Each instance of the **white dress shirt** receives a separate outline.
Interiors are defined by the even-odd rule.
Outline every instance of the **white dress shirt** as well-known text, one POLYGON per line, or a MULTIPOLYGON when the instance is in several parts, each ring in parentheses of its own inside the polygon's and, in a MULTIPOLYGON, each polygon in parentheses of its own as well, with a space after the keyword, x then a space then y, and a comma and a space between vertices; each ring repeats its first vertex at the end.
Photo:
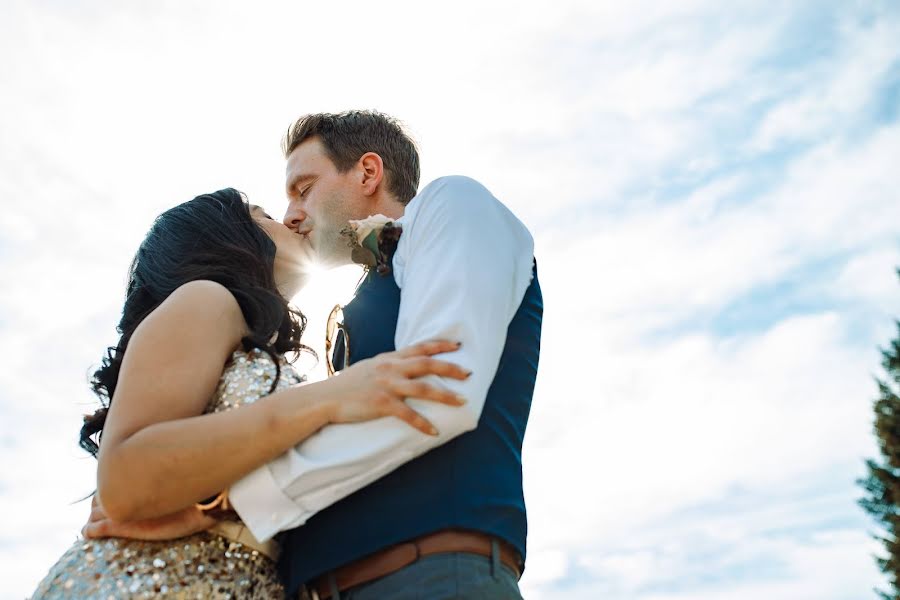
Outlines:
POLYGON ((481 184, 467 177, 449 176, 430 183, 407 205, 404 216, 396 221, 403 229, 393 261, 393 274, 402 293, 394 344, 399 349, 424 340, 439 338, 462 341, 461 350, 440 357, 474 372, 465 382, 431 376, 429 380, 468 399, 464 407, 454 407, 408 398, 409 405, 430 420, 441 433, 429 437, 392 416, 362 423, 329 425, 277 458, 247 475, 230 488, 230 501, 246 525, 261 542, 280 532, 302 525, 314 514, 365 486, 412 459, 476 427, 505 344, 508 326, 520 305, 532 277, 533 239, 523 224, 481 184))

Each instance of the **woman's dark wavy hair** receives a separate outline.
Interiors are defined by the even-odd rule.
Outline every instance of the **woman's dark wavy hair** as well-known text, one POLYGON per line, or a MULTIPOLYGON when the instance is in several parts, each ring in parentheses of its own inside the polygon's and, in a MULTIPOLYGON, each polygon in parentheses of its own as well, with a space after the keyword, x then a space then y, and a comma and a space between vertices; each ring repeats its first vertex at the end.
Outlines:
POLYGON ((248 203, 240 192, 230 188, 200 196, 164 212, 158 217, 140 246, 130 266, 124 306, 117 330, 121 336, 116 346, 108 348, 101 365, 92 376, 91 386, 103 405, 95 414, 86 417, 80 432, 80 446, 96 457, 99 447, 92 437, 102 431, 108 410, 113 398, 123 357, 131 337, 137 326, 175 290, 186 283, 197 280, 210 280, 225 286, 236 298, 250 332, 241 340, 244 350, 258 348, 268 353, 279 366, 278 355, 303 350, 315 353, 300 342, 307 318, 300 312, 292 308, 276 288, 273 269, 276 246, 262 228, 252 219, 248 203))

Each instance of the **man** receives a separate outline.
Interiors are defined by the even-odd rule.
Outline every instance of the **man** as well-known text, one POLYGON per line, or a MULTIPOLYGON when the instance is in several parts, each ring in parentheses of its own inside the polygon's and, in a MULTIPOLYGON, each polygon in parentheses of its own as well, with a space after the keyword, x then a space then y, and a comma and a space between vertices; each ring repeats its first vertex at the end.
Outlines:
POLYGON ((526 523, 521 474, 521 448, 533 392, 539 354, 542 302, 533 256, 533 240, 523 225, 479 183, 464 177, 439 178, 417 194, 419 162, 415 145, 394 120, 377 112, 358 111, 304 116, 293 125, 284 139, 289 204, 283 223, 308 238, 322 263, 332 266, 351 263, 351 248, 341 231, 351 221, 382 213, 403 229, 387 269, 371 269, 346 308, 335 352, 336 368, 431 337, 462 341, 452 360, 473 372, 467 381, 439 381, 468 400, 465 409, 451 409, 410 399, 409 403, 437 427, 434 437, 422 434, 393 419, 327 427, 278 459, 256 470, 232 486, 228 495, 239 516, 262 542, 279 533, 283 551, 278 565, 290 596, 307 592, 320 598, 452 598, 520 598, 517 581, 524 567, 526 523))

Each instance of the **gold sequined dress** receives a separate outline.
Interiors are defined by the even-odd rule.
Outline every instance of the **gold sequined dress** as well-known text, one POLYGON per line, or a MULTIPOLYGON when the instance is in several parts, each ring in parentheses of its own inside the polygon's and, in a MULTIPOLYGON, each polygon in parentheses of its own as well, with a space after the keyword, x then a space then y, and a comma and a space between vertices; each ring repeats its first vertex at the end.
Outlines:
MULTIPOLYGON (((223 599, 284 599, 285 593, 277 577, 271 547, 258 543, 239 522, 222 523, 212 532, 203 532, 176 540, 152 542, 114 538, 95 540, 79 539, 50 570, 35 592, 32 600, 59 599, 118 599, 122 598, 223 599)), ((268 393, 276 376, 275 364, 266 352, 255 349, 248 352, 236 351, 226 366, 216 391, 205 412, 220 412, 249 404, 268 393)), ((305 379, 283 360, 276 390, 300 383, 305 379)))

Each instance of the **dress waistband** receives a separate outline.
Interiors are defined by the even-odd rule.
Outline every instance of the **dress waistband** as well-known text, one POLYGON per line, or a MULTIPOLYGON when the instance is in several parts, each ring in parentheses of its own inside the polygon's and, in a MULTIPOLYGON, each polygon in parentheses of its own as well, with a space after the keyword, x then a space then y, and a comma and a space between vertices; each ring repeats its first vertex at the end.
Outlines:
POLYGON ((264 542, 258 541, 244 524, 238 521, 225 520, 219 522, 207 531, 243 545, 259 552, 276 561, 280 553, 280 546, 274 539, 264 542))

